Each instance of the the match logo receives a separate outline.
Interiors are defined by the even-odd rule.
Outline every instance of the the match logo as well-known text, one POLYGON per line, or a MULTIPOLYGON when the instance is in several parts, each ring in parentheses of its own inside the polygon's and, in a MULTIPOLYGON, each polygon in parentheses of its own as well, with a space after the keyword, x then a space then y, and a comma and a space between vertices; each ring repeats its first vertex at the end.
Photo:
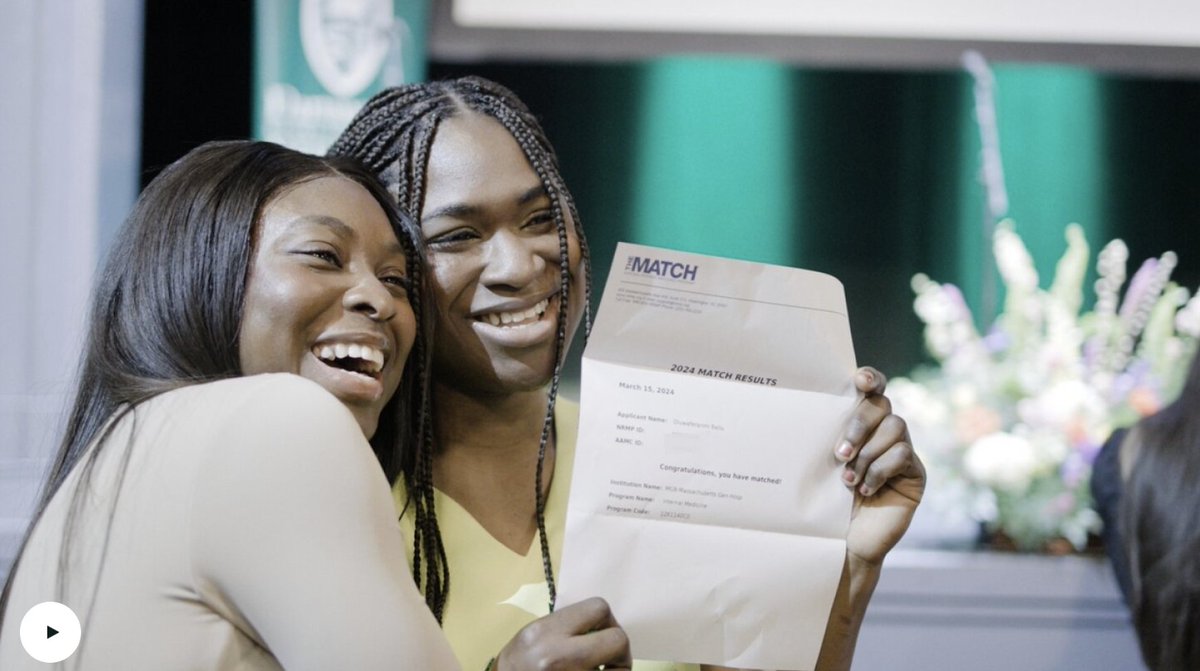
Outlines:
POLYGON ((654 276, 659 278, 690 282, 695 282, 698 270, 698 265, 691 265, 667 260, 630 256, 626 261, 625 272, 654 276))

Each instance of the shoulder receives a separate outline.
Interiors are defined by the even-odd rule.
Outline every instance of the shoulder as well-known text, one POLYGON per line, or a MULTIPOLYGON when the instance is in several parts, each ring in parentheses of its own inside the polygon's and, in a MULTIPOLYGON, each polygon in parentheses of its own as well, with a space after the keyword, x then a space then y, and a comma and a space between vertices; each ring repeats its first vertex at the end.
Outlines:
POLYGON ((186 468, 194 467, 197 459, 208 461, 227 455, 238 457, 243 450, 281 450, 321 444, 318 438, 335 436, 365 442, 361 429, 349 410, 331 394, 314 382, 293 374, 267 374, 233 378, 184 386, 156 396, 123 415, 117 430, 130 432, 161 445, 154 451, 168 455, 186 468))
POLYGON ((196 385, 163 395, 175 398, 166 400, 184 404, 200 416, 201 420, 211 422, 211 429, 229 428, 250 430, 266 428, 285 429, 290 432, 317 424, 357 425, 350 411, 330 393, 316 383, 297 375, 282 373, 275 373, 234 378, 196 385))
POLYGON ((1103 513, 1103 507, 1119 499, 1121 486, 1120 467, 1120 454, 1122 450, 1121 446, 1129 430, 1121 427, 1113 432, 1104 443, 1094 459, 1091 477, 1091 485, 1093 496, 1103 513))
POLYGON ((221 402, 221 414, 212 413, 210 425, 196 427, 199 457, 193 474, 192 506, 198 520, 226 520, 220 524, 228 526, 229 515, 241 515, 246 526, 266 521, 269 526, 280 527, 289 515, 339 514, 340 509, 357 505, 365 492, 378 487, 386 504, 386 479, 371 447, 350 411, 322 387, 296 375, 270 374, 202 385, 201 396, 221 402))
POLYGON ((203 440, 206 460, 219 466, 244 468, 251 472, 265 468, 278 475, 283 471, 305 471, 314 467, 329 466, 344 468, 357 457, 379 468, 365 436, 350 411, 330 393, 312 381, 292 374, 267 374, 237 378, 199 385, 182 391, 191 392, 178 398, 199 414, 193 415, 207 439, 203 440))
POLYGON ((1119 440, 1119 446, 1118 461, 1121 481, 1128 481, 1138 459, 1141 455, 1143 446, 1141 423, 1133 427, 1123 436, 1119 440))
POLYGON ((163 395, 167 397, 179 397, 189 403, 211 403, 228 404, 231 409, 245 408, 248 404, 251 410, 261 410, 276 406, 293 408, 297 405, 304 407, 342 407, 339 401, 317 383, 297 375, 286 373, 272 373, 232 378, 189 386, 163 395))

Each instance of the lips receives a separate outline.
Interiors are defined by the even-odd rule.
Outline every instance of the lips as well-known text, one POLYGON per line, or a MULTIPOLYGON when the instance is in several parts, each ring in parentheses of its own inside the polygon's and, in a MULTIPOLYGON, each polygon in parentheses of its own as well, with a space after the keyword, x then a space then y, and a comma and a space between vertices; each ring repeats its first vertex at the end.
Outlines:
POLYGON ((384 395, 383 371, 389 357, 383 339, 376 337, 326 337, 310 349, 311 356, 307 375, 345 402, 375 402, 384 395))
POLYGON ((502 309, 475 312, 472 317, 476 333, 482 338, 501 346, 518 348, 539 345, 552 338, 556 329, 556 322, 552 308, 558 308, 557 296, 550 296, 527 306, 506 306, 502 309))
POLYGON ((504 326, 513 327, 525 325, 537 321, 544 314, 549 304, 549 298, 537 302, 534 306, 521 310, 487 312, 475 315, 477 321, 489 323, 493 326, 504 326))
POLYGON ((335 342, 324 344, 318 347, 314 347, 313 352, 321 361, 327 365, 378 379, 385 362, 385 356, 382 350, 373 346, 364 344, 335 342))

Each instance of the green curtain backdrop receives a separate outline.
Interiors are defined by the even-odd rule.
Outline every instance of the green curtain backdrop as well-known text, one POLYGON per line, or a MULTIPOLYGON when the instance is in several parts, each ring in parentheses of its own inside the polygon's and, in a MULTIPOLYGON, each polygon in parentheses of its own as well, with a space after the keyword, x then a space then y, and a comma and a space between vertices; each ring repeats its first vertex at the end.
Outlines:
MULTIPOLYGON (((917 72, 817 70, 743 58, 681 57, 644 63, 431 65, 431 77, 478 73, 511 86, 544 121, 578 201, 593 248, 597 284, 604 281, 615 243, 621 240, 809 268, 835 274, 846 287, 859 360, 900 375, 924 359, 919 320, 912 313, 911 275, 920 272, 960 286, 985 326, 1002 298, 991 259, 971 77, 960 71, 917 72)), ((998 126, 1011 216, 1030 249, 1045 284, 1064 245, 1063 228, 1072 221, 1082 224, 1095 251, 1112 236, 1125 238, 1134 261, 1174 248, 1182 260, 1174 278, 1194 290, 1200 285, 1200 197, 1200 81, 1122 77, 1057 66, 997 65, 995 69, 998 126)))
POLYGON ((641 142, 634 148, 634 213, 630 236, 644 244, 780 264, 791 264, 800 228, 795 225, 795 196, 802 186, 793 173, 793 103, 789 70, 776 64, 726 59, 715 60, 677 59, 657 62, 642 70, 642 92, 635 104, 641 142))

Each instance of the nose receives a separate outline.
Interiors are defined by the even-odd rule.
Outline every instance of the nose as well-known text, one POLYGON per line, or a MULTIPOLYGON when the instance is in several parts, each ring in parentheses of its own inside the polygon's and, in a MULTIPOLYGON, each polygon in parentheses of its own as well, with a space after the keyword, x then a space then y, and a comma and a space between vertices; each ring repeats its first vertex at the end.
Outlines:
POLYGON ((376 321, 388 321, 397 314, 393 296, 386 286, 372 273, 361 273, 343 295, 343 305, 346 310, 363 314, 376 321))
POLYGON ((546 247, 543 235, 536 238, 525 237, 514 231, 502 230, 493 235, 486 244, 485 267, 480 277, 482 283, 493 288, 519 290, 537 279, 546 271, 547 259, 540 247, 546 247))

